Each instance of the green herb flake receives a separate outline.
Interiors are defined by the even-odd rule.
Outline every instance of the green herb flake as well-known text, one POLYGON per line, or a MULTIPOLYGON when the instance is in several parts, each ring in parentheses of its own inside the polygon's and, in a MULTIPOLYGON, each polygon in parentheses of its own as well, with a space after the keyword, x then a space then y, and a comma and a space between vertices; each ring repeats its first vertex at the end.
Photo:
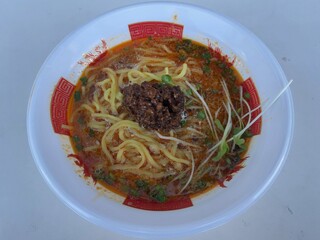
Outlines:
POLYGON ((211 55, 210 52, 206 51, 208 52, 204 52, 202 55, 202 58, 208 60, 206 59, 211 59, 211 55))
POLYGON ((222 69, 226 68, 226 64, 223 62, 219 61, 216 63, 218 67, 222 69))
POLYGON ((217 94, 219 91, 215 89, 211 89, 211 93, 213 94, 217 94))
POLYGON ((212 145, 212 141, 207 137, 207 139, 206 137, 204 141, 205 145, 210 146, 212 145))
POLYGON ((83 149, 83 148, 82 144, 78 143, 76 143, 76 147, 77 151, 82 151, 83 149))
POLYGON ((80 80, 82 84, 82 86, 86 86, 87 84, 88 78, 86 77, 81 77, 80 80))
POLYGON ((232 74, 232 75, 229 76, 229 79, 233 82, 235 82, 236 78, 236 76, 232 74))
POLYGON ((129 188, 129 192, 128 190, 129 195, 133 196, 134 197, 138 197, 140 195, 138 190, 137 190, 133 188, 129 188))
POLYGON ((181 127, 187 126, 186 125, 187 121, 188 120, 184 119, 182 121, 181 119, 180 125, 181 123, 181 127))
POLYGON ((187 56, 183 54, 179 54, 179 56, 178 57, 180 61, 185 61, 187 58, 187 56))
POLYGON ((247 93, 244 93, 244 97, 247 99, 250 99, 251 96, 249 92, 245 92, 247 93))
POLYGON ((223 132, 224 132, 224 128, 219 119, 215 119, 214 122, 218 129, 222 131, 223 132))
POLYGON ((113 185, 115 181, 115 177, 110 171, 109 173, 105 175, 103 179, 104 181, 105 182, 110 185, 113 185))
POLYGON ((95 131, 94 130, 90 128, 89 131, 89 135, 90 137, 94 137, 95 135, 95 131))
POLYGON ((210 67, 208 65, 204 65, 202 69, 205 74, 209 74, 211 71, 210 67))
POLYGON ((204 111, 205 110, 200 110, 197 114, 197 118, 201 120, 202 120, 206 119, 206 115, 204 111))
POLYGON ((189 39, 184 39, 182 40, 183 44, 190 45, 188 44, 192 44, 192 41, 189 39))
POLYGON ((166 201, 167 199, 166 192, 164 187, 160 185, 156 185, 156 187, 151 191, 150 196, 153 199, 159 202, 163 202, 162 203, 166 201))
POLYGON ((104 179, 105 175, 105 173, 103 169, 102 168, 98 168, 100 169, 96 169, 93 173, 93 175, 97 180, 101 179, 104 179))
POLYGON ((79 116, 77 120, 77 121, 80 125, 84 125, 85 124, 85 120, 84 117, 80 116, 79 116))
POLYGON ((80 138, 76 135, 72 137, 72 138, 75 143, 79 143, 80 142, 80 138))
POLYGON ((231 165, 231 160, 228 158, 225 159, 228 165, 231 165))
POLYGON ((74 99, 76 102, 81 100, 81 92, 79 91, 75 91, 74 94, 74 99))
POLYGON ((232 88, 232 92, 236 94, 239 93, 239 86, 238 88, 235 84, 232 88))
POLYGON ((146 181, 141 179, 137 179, 135 182, 135 184, 138 189, 141 189, 146 190, 144 189, 148 188, 148 183, 146 181))
POLYGON ((207 185, 207 182, 203 180, 198 180, 195 185, 195 188, 198 190, 204 189, 207 185))
POLYGON ((166 74, 167 75, 162 75, 161 77, 162 83, 166 84, 171 85, 173 84, 172 79, 172 77, 170 75, 166 74))

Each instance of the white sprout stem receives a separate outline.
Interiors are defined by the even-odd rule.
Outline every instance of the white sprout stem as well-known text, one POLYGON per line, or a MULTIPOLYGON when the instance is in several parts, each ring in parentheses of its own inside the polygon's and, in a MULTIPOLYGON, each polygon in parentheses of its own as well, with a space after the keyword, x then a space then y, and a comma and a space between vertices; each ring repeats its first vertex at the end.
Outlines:
MULTIPOLYGON (((249 124, 251 120, 252 116, 253 109, 252 111, 250 107, 250 106, 246 100, 244 98, 243 101, 247 107, 248 109, 248 115, 249 115, 247 124, 249 124)), ((232 153, 235 147, 235 142, 233 142, 232 148, 231 152, 232 150, 232 153)), ((230 142, 230 138, 229 140, 226 142, 230 142)), ((260 104, 259 107, 260 109, 260 104)))
POLYGON ((210 152, 214 150, 224 142, 229 134, 232 128, 232 122, 231 113, 232 115, 231 110, 230 104, 228 101, 227 105, 226 107, 224 103, 224 105, 228 113, 228 118, 226 126, 224 130, 223 136, 222 137, 220 141, 214 146, 207 151, 210 152))
POLYGON ((190 127, 187 127, 187 131, 188 130, 192 132, 194 132, 204 137, 207 137, 207 135, 202 132, 190 127))
POLYGON ((201 162, 201 163, 198 167, 198 169, 202 169, 200 168, 205 165, 211 158, 218 148, 218 147, 221 143, 221 141, 215 145, 217 147, 213 150, 212 151, 208 156, 207 156, 205 160, 201 162))
POLYGON ((230 104, 228 102, 226 107, 224 103, 224 105, 227 109, 228 115, 228 119, 227 124, 225 128, 224 133, 222 138, 218 143, 208 150, 209 154, 206 159, 202 162, 201 163, 198 168, 199 169, 205 164, 208 162, 208 161, 213 155, 221 144, 226 141, 227 136, 229 135, 230 131, 232 128, 231 110, 230 104))
POLYGON ((221 83, 226 96, 229 103, 230 103, 231 107, 239 121, 240 125, 242 122, 242 121, 239 115, 233 105, 230 97, 229 91, 226 84, 224 80, 222 80, 221 83))
MULTIPOLYGON (((240 86, 240 92, 239 90, 240 94, 240 102, 241 116, 243 116, 243 102, 242 104, 243 98, 243 88, 244 87, 240 86)), ((243 120, 243 117, 242 118, 243 120)))
POLYGON ((174 137, 164 136, 159 133, 160 132, 155 131, 156 135, 160 138, 162 139, 174 141, 182 144, 185 145, 198 148, 202 148, 200 146, 196 145, 190 143, 174 137))
POLYGON ((209 117, 207 111, 204 111, 206 118, 208 121, 211 132, 215 132, 215 130, 213 128, 214 123, 210 124, 209 117))
POLYGON ((187 182, 184 186, 180 191, 179 194, 181 194, 186 188, 190 183, 193 177, 194 172, 195 168, 195 161, 191 150, 189 148, 188 151, 190 154, 192 163, 191 168, 191 173, 187 182))
MULTIPOLYGON (((261 104, 259 105, 253 109, 249 111, 241 117, 243 119, 247 117, 247 116, 252 114, 254 112, 261 108, 262 105, 261 104)), ((247 101, 244 100, 244 101, 246 104, 246 106, 250 106, 249 105, 247 102, 247 101)), ((250 107, 249 108, 250 110, 250 107)))
POLYGON ((218 136, 215 128, 213 119, 210 111, 208 106, 201 95, 197 92, 197 90, 192 86, 194 85, 190 84, 187 80, 185 81, 186 83, 194 93, 195 93, 202 103, 205 109, 206 110, 209 117, 209 119, 207 118, 210 128, 212 129, 214 134, 215 134, 216 139, 218 139, 218 136))
MULTIPOLYGON (((265 112, 269 110, 272 105, 276 102, 287 89, 293 81, 294 80, 290 80, 289 82, 280 92, 273 100, 269 105, 267 105, 265 109, 259 114, 250 122, 247 124, 245 128, 240 131, 240 132, 233 136, 234 137, 242 136, 242 134, 258 120, 265 112)), ((232 138, 231 139, 232 141, 232 138)))
POLYGON ((219 107, 215 113, 215 119, 217 119, 221 109, 221 107, 219 107))

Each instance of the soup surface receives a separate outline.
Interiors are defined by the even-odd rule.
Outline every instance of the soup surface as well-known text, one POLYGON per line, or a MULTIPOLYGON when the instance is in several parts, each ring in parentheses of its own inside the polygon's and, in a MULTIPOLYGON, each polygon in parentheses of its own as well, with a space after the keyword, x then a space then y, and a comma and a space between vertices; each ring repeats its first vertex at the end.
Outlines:
POLYGON ((246 100, 251 96, 243 92, 241 84, 244 81, 226 57, 206 46, 188 39, 164 38, 148 38, 123 43, 111 49, 101 58, 85 69, 76 86, 69 108, 69 123, 71 130, 71 140, 77 157, 84 169, 85 175, 91 177, 108 188, 120 194, 162 202, 181 196, 198 194, 212 188, 218 184, 224 187, 223 182, 232 178, 232 174, 241 168, 245 153, 252 135, 247 126, 251 119, 251 110, 246 100))

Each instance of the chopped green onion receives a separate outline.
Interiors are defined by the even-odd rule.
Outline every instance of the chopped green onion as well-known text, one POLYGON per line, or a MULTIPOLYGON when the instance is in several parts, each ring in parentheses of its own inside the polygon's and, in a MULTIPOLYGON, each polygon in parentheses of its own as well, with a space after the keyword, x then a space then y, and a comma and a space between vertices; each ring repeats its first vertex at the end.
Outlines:
POLYGON ((87 77, 81 77, 80 80, 82 82, 82 86, 86 86, 88 79, 87 77))
POLYGON ((167 75, 162 75, 161 77, 162 83, 170 85, 172 85, 173 81, 172 83, 172 77, 170 75, 166 74, 167 75))
POLYGON ((202 70, 204 70, 202 71, 206 74, 209 74, 211 71, 210 67, 208 65, 204 65, 202 70))
POLYGON ((197 115, 197 118, 201 120, 204 120, 206 117, 204 110, 200 110, 197 115))
POLYGON ((74 97, 75 101, 77 101, 81 100, 81 92, 79 91, 75 91, 74 93, 74 97))

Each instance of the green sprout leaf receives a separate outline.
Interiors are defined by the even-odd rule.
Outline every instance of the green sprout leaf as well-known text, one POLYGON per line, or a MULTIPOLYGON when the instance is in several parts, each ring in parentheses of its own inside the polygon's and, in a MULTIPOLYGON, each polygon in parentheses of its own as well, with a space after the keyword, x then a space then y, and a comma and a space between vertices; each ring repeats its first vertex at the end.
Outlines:
POLYGON ((215 119, 214 122, 218 129, 224 132, 224 128, 219 119, 215 119))
POLYGON ((229 148, 227 142, 223 141, 225 142, 221 143, 221 145, 220 145, 218 153, 212 160, 216 162, 220 160, 229 150, 229 148))

